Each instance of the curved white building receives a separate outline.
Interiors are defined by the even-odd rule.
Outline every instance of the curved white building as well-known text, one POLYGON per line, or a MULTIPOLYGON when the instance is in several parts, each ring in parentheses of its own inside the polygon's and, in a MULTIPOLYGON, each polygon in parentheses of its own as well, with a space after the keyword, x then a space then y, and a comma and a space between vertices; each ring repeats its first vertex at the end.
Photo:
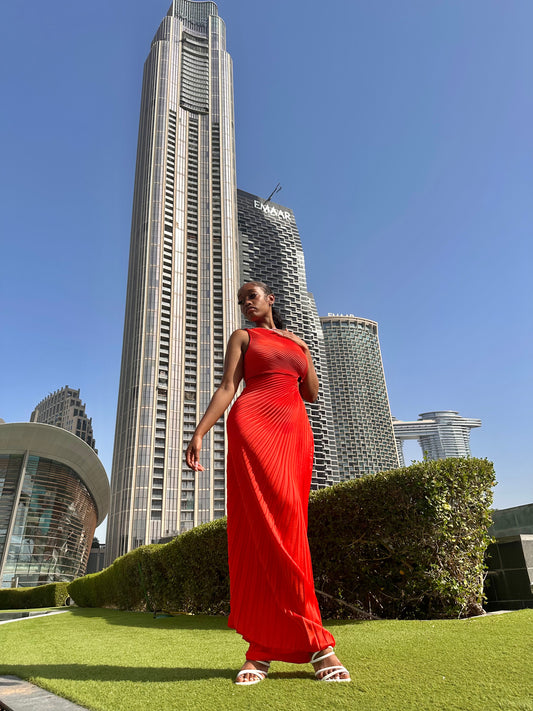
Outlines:
POLYGON ((0 587, 27 587, 58 581, 70 581, 84 574, 96 526, 104 520, 109 507, 109 485, 105 470, 94 450, 76 435, 56 426, 40 423, 0 423, 0 587))

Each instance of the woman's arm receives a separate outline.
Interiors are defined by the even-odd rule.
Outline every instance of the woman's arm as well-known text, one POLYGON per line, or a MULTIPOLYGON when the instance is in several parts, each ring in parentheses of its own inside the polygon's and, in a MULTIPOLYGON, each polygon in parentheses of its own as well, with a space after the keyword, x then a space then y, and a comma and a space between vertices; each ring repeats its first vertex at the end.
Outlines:
POLYGON ((199 455, 204 435, 208 432, 225 411, 231 402, 243 377, 243 359, 249 337, 245 330, 239 329, 233 333, 229 340, 226 351, 222 381, 212 397, 208 407, 198 425, 186 451, 186 463, 193 470, 203 469, 199 463, 199 455))
POLYGON ((306 343, 292 332, 286 330, 284 331, 279 331, 280 334, 298 344, 303 350, 308 362, 308 368, 306 376, 300 383, 299 390, 303 400, 309 402, 315 402, 318 396, 319 390, 319 381, 312 359, 310 351, 306 343))
POLYGON ((305 401, 313 403, 317 400, 319 391, 319 381, 309 349, 307 349, 306 354, 308 365, 308 370, 306 376, 299 386, 300 394, 305 401))
POLYGON ((299 386, 300 393, 303 399, 308 402, 315 402, 317 399, 319 391, 319 381, 309 349, 308 347, 304 350, 308 363, 308 370, 306 376, 301 382, 299 386))

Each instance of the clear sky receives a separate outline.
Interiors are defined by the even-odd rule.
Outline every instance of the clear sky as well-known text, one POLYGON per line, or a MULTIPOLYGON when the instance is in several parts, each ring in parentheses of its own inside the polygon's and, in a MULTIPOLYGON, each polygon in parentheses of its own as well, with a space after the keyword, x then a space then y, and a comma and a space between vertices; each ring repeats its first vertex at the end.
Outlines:
MULTIPOLYGON (((309 289, 314 293, 320 313, 350 313, 377 321, 392 412, 399 419, 415 419, 426 410, 451 409, 484 423, 470 435, 472 454, 493 460, 497 475, 495 506, 500 508, 533 502, 531 398, 533 393, 532 300, 533 69, 532 0, 352 0, 348 2, 219 0, 219 12, 227 24, 227 46, 234 63, 238 187, 266 198, 279 180, 278 201, 294 210, 304 246, 309 289)), ((94 0, 90 3, 24 1, 4 4, 0 32, 2 90, 0 175, 1 285, 0 417, 10 422, 28 420, 34 406, 50 392, 65 385, 81 389, 103 464, 110 474, 119 376, 142 69, 152 38, 171 0, 94 0)), ((415 442, 406 447, 406 461, 421 458, 415 442)))

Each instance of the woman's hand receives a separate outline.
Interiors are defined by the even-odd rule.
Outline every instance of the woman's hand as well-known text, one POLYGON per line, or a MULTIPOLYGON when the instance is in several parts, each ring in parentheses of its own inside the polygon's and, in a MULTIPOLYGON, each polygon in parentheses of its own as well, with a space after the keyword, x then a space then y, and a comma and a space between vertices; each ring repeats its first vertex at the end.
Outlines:
POLYGON ((194 434, 187 448, 186 453, 186 460, 187 464, 192 470, 197 471, 204 471, 204 467, 199 463, 199 455, 201 450, 202 444, 202 438, 199 434, 194 434))
POLYGON ((306 354, 309 352, 309 348, 305 342, 295 334, 293 332, 286 330, 276 331, 279 335, 292 341, 298 345, 302 348, 306 354))

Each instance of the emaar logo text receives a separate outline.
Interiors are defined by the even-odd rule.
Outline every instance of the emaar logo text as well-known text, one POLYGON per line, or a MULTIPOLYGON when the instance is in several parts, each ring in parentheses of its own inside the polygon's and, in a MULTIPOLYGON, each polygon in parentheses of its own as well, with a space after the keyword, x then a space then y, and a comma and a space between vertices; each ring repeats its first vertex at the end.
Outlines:
POLYGON ((262 210, 266 214, 277 218, 281 218, 285 220, 291 220, 291 213, 287 211, 284 211, 266 203, 263 203, 258 200, 254 200, 254 204, 255 208, 262 210))

